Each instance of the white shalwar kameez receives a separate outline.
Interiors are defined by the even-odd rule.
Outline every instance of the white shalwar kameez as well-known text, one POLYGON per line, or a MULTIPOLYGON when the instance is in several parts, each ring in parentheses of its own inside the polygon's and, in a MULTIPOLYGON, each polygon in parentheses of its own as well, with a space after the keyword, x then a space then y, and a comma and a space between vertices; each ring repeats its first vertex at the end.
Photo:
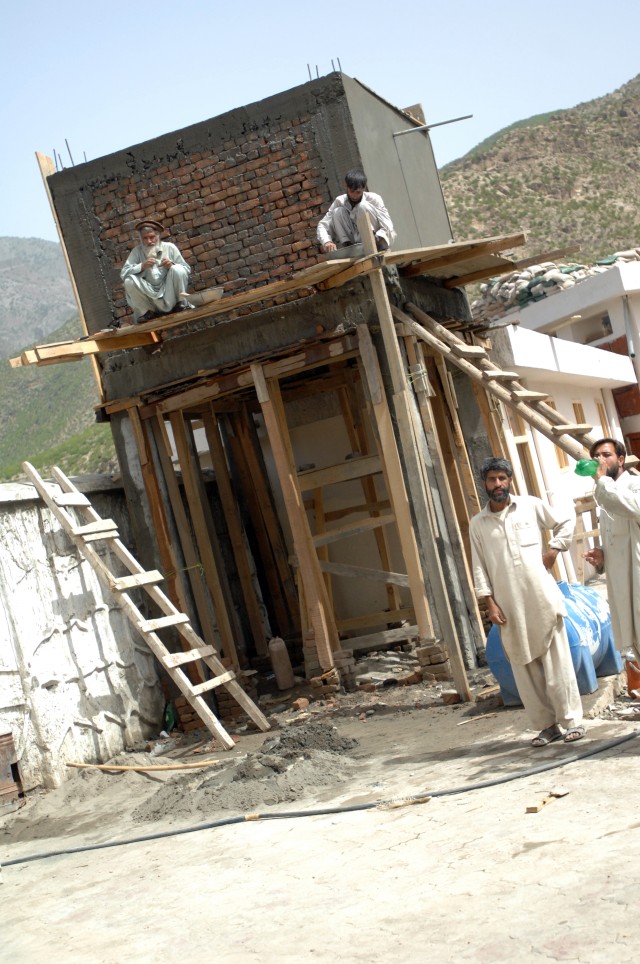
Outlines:
POLYGON ((614 640, 617 649, 622 652, 635 648, 636 658, 640 658, 640 477, 623 471, 616 480, 606 476, 597 480, 594 492, 595 501, 600 507, 599 527, 605 559, 605 571, 614 640))
POLYGON ((354 207, 346 193, 337 197, 319 223, 317 229, 317 239, 320 246, 333 241, 338 247, 360 243, 361 238, 356 219, 359 211, 365 210, 368 215, 374 236, 381 238, 389 248, 397 236, 391 219, 381 196, 372 192, 364 192, 361 201, 354 207))
POLYGON ((583 712, 563 617, 566 613, 564 598, 552 575, 543 564, 542 530, 553 531, 548 546, 564 552, 571 543, 575 520, 570 512, 549 506, 533 496, 511 496, 509 504, 501 511, 493 513, 488 505, 470 521, 474 589, 478 598, 491 596, 504 614, 507 623, 499 627, 504 651, 511 664, 518 690, 532 727, 543 730, 557 723, 569 729, 577 727, 582 720, 583 712))
POLYGON ((125 295, 128 305, 133 309, 135 322, 147 312, 170 313, 186 291, 191 270, 176 245, 170 242, 159 242, 150 246, 138 245, 133 249, 123 267, 120 276, 124 283, 125 295), (143 271, 140 265, 150 257, 156 258, 156 263, 143 271), (173 262, 169 268, 162 267, 160 262, 167 258, 173 262))

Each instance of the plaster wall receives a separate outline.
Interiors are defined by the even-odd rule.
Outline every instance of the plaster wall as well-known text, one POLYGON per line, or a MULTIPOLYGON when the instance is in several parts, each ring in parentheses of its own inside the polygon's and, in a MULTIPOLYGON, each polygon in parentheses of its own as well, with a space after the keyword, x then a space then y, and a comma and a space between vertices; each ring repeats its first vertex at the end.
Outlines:
MULTIPOLYGON (((31 486, 6 484, 0 488, 0 732, 11 732, 16 748, 24 788, 59 786, 68 772, 65 763, 106 761, 126 746, 159 731, 164 703, 153 656, 102 586, 92 568, 80 556, 31 486)), ((124 541, 129 533, 128 520, 121 492, 90 496, 99 514, 117 520, 124 541)))
MULTIPOLYGON (((382 195, 397 232, 395 247, 399 250, 446 243, 453 238, 429 135, 427 131, 393 136, 412 127, 406 116, 357 82, 344 77, 345 89, 358 148, 371 190, 382 195)), ((345 170, 339 173, 338 189, 343 193, 342 180, 345 170)))

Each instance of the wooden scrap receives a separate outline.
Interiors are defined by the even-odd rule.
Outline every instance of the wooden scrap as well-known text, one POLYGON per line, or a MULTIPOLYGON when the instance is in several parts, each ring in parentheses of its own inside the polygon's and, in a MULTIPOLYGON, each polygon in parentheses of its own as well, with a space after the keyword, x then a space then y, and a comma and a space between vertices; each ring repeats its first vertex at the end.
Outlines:
POLYGON ((481 702, 496 696, 500 695, 500 685, 494 685, 492 686, 486 687, 478 693, 476 695, 476 702, 481 702))
POLYGON ((569 790, 564 788, 557 788, 557 789, 549 791, 548 795, 543 798, 539 803, 526 807, 526 813, 535 813, 539 812, 550 802, 554 799, 566 796, 569 792, 569 790))
POLYGON ((467 724, 468 723, 475 722, 476 720, 489 718, 497 716, 497 713, 493 712, 491 713, 487 713, 475 715, 467 719, 461 721, 457 724, 458 726, 467 724))

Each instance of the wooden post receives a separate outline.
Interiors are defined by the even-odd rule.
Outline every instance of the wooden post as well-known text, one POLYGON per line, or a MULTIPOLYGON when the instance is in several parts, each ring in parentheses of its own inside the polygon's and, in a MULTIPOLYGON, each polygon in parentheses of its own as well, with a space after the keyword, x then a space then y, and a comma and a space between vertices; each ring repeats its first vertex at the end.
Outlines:
POLYGON ((230 658, 235 669, 241 669, 225 593, 222 586, 219 569, 214 552, 214 545, 217 541, 207 504, 203 496, 203 489, 199 472, 199 466, 195 466, 182 411, 170 414, 170 419, 191 516, 206 580, 213 604, 224 655, 230 658))
POLYGON ((265 574, 271 588, 271 600, 280 624, 279 635, 285 635, 287 626, 293 634, 300 630, 299 609, 299 600, 288 559, 288 551, 274 505, 257 435, 256 427, 249 409, 245 404, 239 416, 234 416, 232 421, 236 444, 233 453, 245 468, 241 474, 241 482, 246 482, 244 489, 264 561, 265 574))
MULTIPOLYGON (((413 427, 406 375, 382 271, 379 267, 369 274, 393 387, 393 401, 411 501, 428 567, 430 581, 436 603, 441 632, 448 651, 457 690, 464 700, 471 701, 471 696, 456 625, 452 613, 440 560, 428 512, 426 495, 413 427)), ((404 496, 399 502, 404 512, 405 505, 408 516, 402 525, 398 519, 399 532, 406 543, 410 558, 404 557, 410 577, 414 564, 409 551, 409 535, 402 531, 407 526, 415 543, 402 469, 390 418, 383 420, 382 427, 386 437, 382 444, 385 458, 391 457, 391 463, 395 468, 396 459, 404 496), (390 445, 393 438, 393 453, 390 445)), ((431 626, 431 619, 426 610, 426 598, 424 590, 424 578, 420 569, 421 592, 412 580, 412 597, 415 588, 414 606, 418 625, 431 626)), ((375 253, 375 243, 368 218, 362 211, 358 226, 364 245, 365 254, 375 253)), ((391 493, 395 494, 396 483, 392 481, 391 493)), ((363 326, 358 326, 359 335, 364 336, 363 326)), ((433 636, 432 629, 423 635, 433 636)), ((419 564, 416 547, 415 557, 419 564)))
MULTIPOLYGON (((441 501, 447 527, 450 534, 450 545, 463 596, 472 634, 478 642, 483 641, 485 635, 471 576, 470 566, 471 554, 469 540, 469 518, 458 473, 448 476, 449 484, 444 470, 450 458, 445 457, 438 433, 435 429, 434 414, 430 398, 418 377, 413 383, 421 415, 426 444, 430 452, 432 467, 441 501)), ((405 340, 410 366, 417 365, 420 357, 424 369, 422 347, 413 336, 407 336, 405 340)), ((448 434, 444 437, 448 444, 448 434)))
MULTIPOLYGON (((369 454, 367 434, 363 426, 352 381, 345 377, 345 386, 339 390, 339 396, 343 417, 352 447, 363 455, 369 454)), ((377 546, 383 570, 391 571, 390 555, 387 538, 384 528, 379 528, 374 531, 377 546)), ((374 480, 370 477, 362 477, 361 482, 362 490, 366 501, 373 504, 378 500, 374 480)), ((396 610, 400 608, 400 594, 397 586, 388 583, 386 588, 389 610, 396 610)), ((371 510, 372 515, 377 516, 381 513, 376 510, 371 510)))
POLYGON ((266 380, 261 365, 251 364, 251 370, 262 411, 293 537, 295 551, 298 559, 310 625, 314 632, 316 648, 320 665, 325 672, 334 666, 333 651, 339 647, 338 635, 308 523, 301 492, 298 484, 281 403, 279 387, 275 379, 266 380))
POLYGON ((158 412, 154 419, 150 420, 149 427, 155 442, 158 456, 186 565, 186 570, 195 602, 201 633, 205 641, 219 653, 221 648, 213 627, 213 607, 205 588, 204 570, 196 549, 174 468, 171 461, 171 447, 163 416, 158 412))
MULTIPOLYGON (((89 334, 79 294, 57 214, 47 179, 51 175, 55 173, 55 166, 51 158, 41 152, 36 152, 36 157, 56 227, 75 299, 84 335, 89 334)), ((91 366, 97 386, 100 400, 104 402, 104 393, 96 357, 91 356, 91 366)))
POLYGON ((215 413, 211 409, 203 413, 203 421, 226 523, 242 589, 246 608, 252 634, 257 653, 264 656, 268 653, 263 624, 248 558, 241 521, 230 478, 225 454, 215 413))

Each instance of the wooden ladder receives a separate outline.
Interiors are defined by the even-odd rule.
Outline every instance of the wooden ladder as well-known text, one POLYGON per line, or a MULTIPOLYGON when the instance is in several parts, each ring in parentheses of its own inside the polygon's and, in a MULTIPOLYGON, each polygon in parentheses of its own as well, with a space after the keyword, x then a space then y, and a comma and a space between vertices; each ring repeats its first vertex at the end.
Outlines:
POLYGON ((77 489, 57 466, 51 470, 57 487, 45 482, 30 463, 24 462, 22 468, 46 504, 77 548, 117 600, 120 607, 203 722, 225 749, 231 749, 236 745, 203 698, 203 694, 222 685, 263 732, 270 729, 268 721, 237 681, 234 671, 225 668, 213 646, 207 645, 192 627, 188 615, 180 612, 156 584, 164 580, 160 571, 146 571, 120 540, 116 522, 102 518, 92 507, 86 496, 77 489), (128 594, 130 590, 143 589, 163 615, 152 619, 145 618, 128 594), (200 659, 213 672, 213 678, 196 685, 192 684, 182 666, 200 659), (104 541, 130 574, 118 577, 91 544, 104 541), (170 653, 157 632, 173 626, 184 642, 185 650, 178 653, 170 653), (80 519, 74 518, 69 509, 73 509, 80 519))
POLYGON ((590 447, 598 439, 591 435, 592 426, 568 420, 547 401, 550 397, 547 393, 531 391, 522 385, 518 373, 501 369, 491 362, 487 350, 480 345, 470 345, 453 332, 441 325, 413 304, 407 304, 404 311, 397 308, 392 309, 394 318, 405 325, 410 331, 477 382, 481 383, 486 390, 516 412, 533 427, 549 438, 560 448, 577 460, 585 457, 590 447))

